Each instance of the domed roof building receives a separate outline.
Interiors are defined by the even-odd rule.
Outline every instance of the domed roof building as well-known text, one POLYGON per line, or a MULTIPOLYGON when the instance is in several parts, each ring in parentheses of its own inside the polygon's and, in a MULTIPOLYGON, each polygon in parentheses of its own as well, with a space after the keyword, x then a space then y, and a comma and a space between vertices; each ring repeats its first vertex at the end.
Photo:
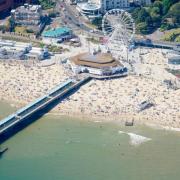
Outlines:
POLYGON ((77 55, 70 58, 69 58, 68 62, 70 65, 73 72, 77 74, 80 73, 87 73, 99 76, 103 76, 122 75, 127 75, 127 68, 116 59, 113 57, 111 53, 107 53, 97 52, 92 54, 88 53, 82 53, 77 55))

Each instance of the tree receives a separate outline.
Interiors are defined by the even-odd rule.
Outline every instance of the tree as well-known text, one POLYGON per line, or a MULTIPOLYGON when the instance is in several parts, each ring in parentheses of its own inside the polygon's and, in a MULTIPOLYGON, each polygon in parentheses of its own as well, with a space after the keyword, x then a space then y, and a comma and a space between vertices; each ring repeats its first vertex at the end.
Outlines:
POLYGON ((171 6, 170 0, 163 0, 163 14, 165 15, 168 11, 170 7, 170 4, 171 6))
POLYGON ((180 4, 179 0, 154 0, 152 5, 148 7, 144 8, 144 7, 137 8, 133 10, 132 15, 136 22, 138 31, 144 33, 151 32, 155 30, 160 27, 161 27, 161 30, 166 30, 171 29, 176 27, 180 27, 180 4))
POLYGON ((49 9, 54 7, 56 3, 51 0, 38 0, 38 1, 44 10, 45 9, 49 9))
POLYGON ((14 18, 10 17, 8 21, 8 26, 7 24, 9 31, 14 31, 15 26, 15 22, 14 18))
POLYGON ((98 28, 101 27, 102 21, 102 17, 97 17, 93 19, 92 24, 96 25, 98 28))
POLYGON ((164 0, 162 1, 163 9, 163 13, 164 15, 167 14, 169 9, 170 9, 171 5, 175 4, 176 3, 180 1, 178 0, 164 0))
POLYGON ((147 16, 149 17, 146 17, 145 21, 148 26, 152 26, 153 24, 153 22, 151 16, 147 16))
POLYGON ((132 17, 136 20, 138 19, 138 15, 140 10, 142 9, 140 8, 135 8, 132 13, 132 17))
POLYGON ((161 1, 156 1, 153 3, 153 7, 156 7, 160 10, 158 10, 160 15, 164 14, 163 13, 163 5, 161 1))
POLYGON ((167 16, 173 18, 173 22, 179 24, 180 22, 180 2, 178 3, 177 3, 171 6, 170 10, 169 11, 167 16))
POLYGON ((26 29, 26 32, 29 33, 34 33, 34 30, 32 29, 26 29))
POLYGON ((4 25, 0 25, 0 31, 5 32, 6 30, 6 26, 4 25))
POLYGON ((158 7, 153 7, 150 12, 150 13, 155 14, 161 15, 160 14, 160 8, 158 7))
POLYGON ((138 33, 147 34, 149 32, 147 23, 143 22, 139 23, 138 23, 136 27, 138 33))
POLYGON ((56 13, 54 12, 50 12, 49 15, 50 18, 55 18, 56 17, 56 13))
POLYGON ((145 22, 146 18, 150 15, 149 14, 146 10, 145 8, 141 8, 141 9, 138 14, 137 22, 140 23, 141 22, 145 22))
POLYGON ((153 7, 150 12, 151 18, 152 18, 153 26, 155 27, 159 27, 161 22, 161 20, 160 9, 157 7, 153 7))

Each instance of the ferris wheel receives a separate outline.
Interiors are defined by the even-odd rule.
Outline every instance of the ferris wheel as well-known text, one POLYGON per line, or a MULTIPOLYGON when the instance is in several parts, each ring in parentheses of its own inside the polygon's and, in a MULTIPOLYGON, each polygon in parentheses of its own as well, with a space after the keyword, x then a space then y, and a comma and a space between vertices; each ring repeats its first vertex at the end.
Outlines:
POLYGON ((113 9, 109 11, 103 16, 102 25, 102 29, 104 34, 107 39, 107 43, 111 44, 110 45, 110 47, 107 47, 111 49, 111 46, 114 45, 119 46, 119 45, 123 46, 128 47, 133 40, 133 39, 135 32, 135 24, 133 19, 131 15, 126 11, 119 9, 113 9))

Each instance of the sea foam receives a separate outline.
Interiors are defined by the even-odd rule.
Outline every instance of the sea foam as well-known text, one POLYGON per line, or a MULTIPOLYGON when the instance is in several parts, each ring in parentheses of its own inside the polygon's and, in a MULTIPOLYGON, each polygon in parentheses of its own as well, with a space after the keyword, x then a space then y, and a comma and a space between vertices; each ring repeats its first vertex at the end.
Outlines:
POLYGON ((151 140, 151 138, 149 138, 139 135, 132 133, 126 133, 129 135, 130 139, 130 144, 136 146, 151 140))
POLYGON ((130 141, 129 141, 131 145, 136 146, 137 146, 148 141, 152 140, 153 139, 143 136, 133 133, 130 133, 122 131, 118 131, 119 134, 126 134, 130 137, 130 141))

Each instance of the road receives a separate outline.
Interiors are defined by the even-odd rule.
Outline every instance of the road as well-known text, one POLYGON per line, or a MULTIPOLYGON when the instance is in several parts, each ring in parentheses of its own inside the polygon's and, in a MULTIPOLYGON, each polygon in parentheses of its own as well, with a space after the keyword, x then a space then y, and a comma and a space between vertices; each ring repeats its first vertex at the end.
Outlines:
MULTIPOLYGON (((60 12, 61 14, 61 20, 64 24, 65 25, 69 27, 74 31, 82 31, 88 35, 86 36, 97 37, 95 38, 104 36, 103 35, 103 32, 99 31, 95 32, 91 31, 94 29, 86 25, 87 20, 82 16, 79 14, 78 10, 77 10, 75 5, 69 5, 71 4, 67 1, 69 0, 58 0, 56 4, 56 10, 60 12)), ((151 43, 154 43, 159 45, 160 46, 165 47, 163 46, 169 47, 167 46, 172 47, 176 46, 176 43, 172 43, 156 41, 152 41, 151 43)), ((135 41, 139 41, 139 40, 144 42, 147 40, 145 39, 141 39, 137 38, 137 40, 135 37, 135 41)), ((144 44, 145 45, 149 43, 144 44)))
POLYGON ((80 15, 78 11, 76 10, 76 6, 72 5, 71 5, 66 1, 64 1, 58 0, 56 6, 56 10, 61 10, 61 15, 63 22, 68 26, 74 30, 79 30, 84 32, 90 34, 98 36, 102 36, 103 35, 102 32, 95 32, 91 33, 92 30, 93 32, 93 28, 90 27, 86 25, 84 17, 80 15), (64 10, 62 12, 61 8, 62 9, 64 10))
POLYGON ((180 51, 180 44, 175 42, 169 42, 161 41, 157 41, 153 40, 155 41, 143 39, 135 39, 136 44, 139 45, 150 47, 156 47, 168 49, 173 49, 177 51, 180 51))

